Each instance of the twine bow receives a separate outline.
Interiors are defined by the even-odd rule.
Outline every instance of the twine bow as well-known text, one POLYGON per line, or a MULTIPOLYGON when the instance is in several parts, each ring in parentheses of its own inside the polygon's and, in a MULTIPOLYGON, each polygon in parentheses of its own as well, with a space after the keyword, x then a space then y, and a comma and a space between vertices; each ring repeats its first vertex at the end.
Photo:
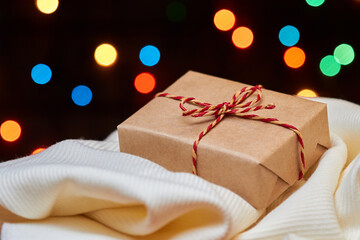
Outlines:
POLYGON ((302 136, 299 130, 294 126, 281 122, 275 118, 267 118, 254 114, 254 112, 264 109, 275 109, 275 104, 258 105, 262 98, 262 90, 263 88, 260 84, 252 87, 245 87, 235 93, 229 102, 225 102, 215 105, 200 101, 192 97, 187 97, 172 95, 168 93, 159 93, 154 96, 157 97, 165 97, 180 101, 180 107, 183 112, 182 116, 201 117, 214 115, 216 118, 210 125, 199 134, 198 138, 194 141, 192 151, 192 162, 193 174, 197 175, 197 148, 201 139, 213 128, 227 115, 234 115, 243 118, 256 120, 281 126, 291 130, 297 135, 298 142, 300 143, 300 157, 301 161, 300 165, 299 180, 302 179, 305 167, 304 150, 304 146, 302 136), (185 102, 200 107, 194 109, 188 110, 185 106, 185 102), (256 94, 255 98, 251 101, 245 102, 248 98, 254 94, 256 94))

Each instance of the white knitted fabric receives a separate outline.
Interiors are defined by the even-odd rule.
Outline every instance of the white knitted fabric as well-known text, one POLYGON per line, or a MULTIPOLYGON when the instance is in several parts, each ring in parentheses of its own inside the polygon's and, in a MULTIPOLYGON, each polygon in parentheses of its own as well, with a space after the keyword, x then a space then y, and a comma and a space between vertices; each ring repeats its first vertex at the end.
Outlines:
POLYGON ((152 240, 177 239, 211 240, 216 239, 271 239, 292 240, 315 239, 360 239, 360 106, 342 100, 319 98, 315 100, 328 103, 329 120, 332 133, 332 147, 323 156, 313 174, 309 174, 266 210, 256 210, 244 200, 230 191, 191 174, 170 172, 148 160, 119 152, 116 132, 112 134, 104 141, 70 140, 63 141, 38 154, 6 162, 0 164, 0 223, 4 222, 1 232, 1 240, 35 239, 39 240, 52 239, 91 239, 103 240, 118 239, 148 239, 152 240))

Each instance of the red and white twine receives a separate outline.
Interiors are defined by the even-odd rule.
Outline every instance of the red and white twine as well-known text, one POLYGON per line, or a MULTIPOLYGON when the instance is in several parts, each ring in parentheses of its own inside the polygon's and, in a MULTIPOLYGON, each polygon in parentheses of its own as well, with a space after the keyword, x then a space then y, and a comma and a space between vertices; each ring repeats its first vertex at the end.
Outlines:
POLYGON ((192 97, 187 97, 172 95, 168 93, 159 93, 154 96, 157 97, 165 97, 180 101, 180 107, 183 112, 183 116, 200 117, 214 115, 216 118, 210 125, 199 134, 198 138, 194 141, 192 151, 192 162, 193 174, 197 175, 197 148, 201 139, 225 117, 225 115, 234 115, 243 118, 256 120, 281 126, 291 130, 297 135, 297 138, 300 145, 300 165, 299 180, 302 179, 305 166, 304 147, 302 135, 296 127, 282 122, 275 118, 262 117, 252 113, 259 110, 266 109, 271 109, 275 108, 275 104, 257 105, 262 98, 262 85, 257 85, 252 87, 245 87, 234 94, 230 102, 225 102, 215 105, 197 100, 192 97), (200 107, 194 109, 188 110, 185 106, 185 102, 200 107), (256 93, 255 99, 245 102, 252 94, 256 93))

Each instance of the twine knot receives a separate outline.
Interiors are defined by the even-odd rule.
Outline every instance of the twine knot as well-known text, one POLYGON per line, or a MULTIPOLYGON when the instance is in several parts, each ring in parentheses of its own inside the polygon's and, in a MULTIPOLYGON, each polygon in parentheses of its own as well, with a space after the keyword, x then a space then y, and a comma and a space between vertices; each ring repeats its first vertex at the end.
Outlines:
POLYGON ((262 90, 263 88, 260 84, 252 87, 245 87, 235 93, 229 102, 225 102, 215 105, 197 100, 193 97, 187 97, 171 95, 167 93, 159 93, 154 97, 165 97, 180 101, 179 106, 183 112, 183 116, 199 117, 208 116, 215 116, 215 120, 205 129, 200 133, 198 137, 194 142, 192 152, 192 161, 193 173, 197 176, 197 148, 201 139, 213 128, 227 115, 234 115, 243 118, 256 120, 277 125, 290 129, 296 134, 301 147, 300 152, 300 160, 301 158, 300 166, 299 179, 302 179, 305 166, 304 151, 304 146, 301 133, 296 127, 282 122, 275 118, 267 118, 254 114, 254 112, 264 109, 275 109, 275 104, 259 105, 259 103, 262 99, 262 90), (190 110, 185 107, 186 102, 199 107, 190 110), (255 93, 255 97, 251 100, 246 102, 247 99, 253 95, 255 93))

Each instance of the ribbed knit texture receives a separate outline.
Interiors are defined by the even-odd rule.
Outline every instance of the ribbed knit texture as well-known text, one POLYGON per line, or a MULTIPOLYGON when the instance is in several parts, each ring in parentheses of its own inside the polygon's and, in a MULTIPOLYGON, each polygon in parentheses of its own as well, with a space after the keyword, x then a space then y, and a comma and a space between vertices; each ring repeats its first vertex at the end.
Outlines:
POLYGON ((315 100, 328 103, 329 122, 332 133, 332 147, 322 157, 314 173, 296 184, 271 206, 265 210, 256 210, 240 197, 226 189, 208 182, 191 174, 170 172, 148 160, 120 152, 115 131, 104 141, 76 140, 66 140, 52 146, 40 153, 0 164, 0 222, 5 222, 2 227, 1 240, 24 239, 107 239, 197 239, 273 239, 292 240, 315 239, 360 239, 360 106, 337 99, 319 98, 315 100))

